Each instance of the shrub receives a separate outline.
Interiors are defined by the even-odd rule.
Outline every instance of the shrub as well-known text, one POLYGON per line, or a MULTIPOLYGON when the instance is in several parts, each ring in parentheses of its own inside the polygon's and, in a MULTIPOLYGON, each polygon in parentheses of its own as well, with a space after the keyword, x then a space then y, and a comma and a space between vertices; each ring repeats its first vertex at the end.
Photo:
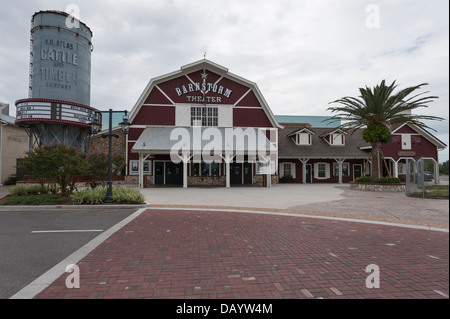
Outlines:
POLYGON ((88 189, 80 191, 74 193, 71 198, 73 203, 77 205, 88 204, 94 205, 98 204, 102 204, 104 199, 106 196, 106 189, 104 188, 95 188, 93 189, 88 189))
POLYGON ((401 180, 399 178, 393 177, 382 177, 377 180, 378 183, 401 183, 401 180))
POLYGON ((32 151, 27 152, 27 156, 20 161, 19 167, 23 169, 30 177, 38 181, 43 188, 45 184, 49 184, 51 192, 64 197, 73 193, 75 184, 75 177, 80 174, 83 169, 85 156, 81 151, 75 148, 67 146, 63 144, 57 144, 53 145, 45 145, 32 151))
MULTIPOLYGON (((106 188, 95 188, 93 189, 87 189, 82 191, 76 192, 72 195, 72 200, 74 204, 79 205, 87 204, 88 205, 93 205, 102 204, 106 196, 107 192, 106 188)), ((117 188, 113 188, 113 199, 116 203, 120 203, 139 204, 145 203, 145 199, 138 189, 117 188)))
POLYGON ((59 205, 64 204, 68 202, 67 198, 60 198, 59 199, 57 195, 49 194, 39 195, 33 195, 13 196, 6 198, 2 203, 3 206, 24 205, 34 205, 32 206, 41 205, 59 205))
POLYGON ((383 177, 378 179, 374 177, 370 176, 363 176, 356 179, 355 178, 355 182, 362 183, 401 183, 401 181, 399 178, 391 177, 383 177))
POLYGON ((363 176, 358 178, 357 179, 356 177, 355 182, 362 183, 372 183, 376 182, 376 178, 375 177, 367 176, 363 176))
POLYGON ((10 188, 9 191, 12 195, 19 196, 33 195, 48 194, 49 192, 48 188, 47 187, 43 187, 40 185, 32 185, 28 186, 22 185, 17 185, 10 188))
POLYGON ((117 202, 118 203, 126 203, 141 204, 145 203, 145 199, 138 189, 130 188, 113 188, 113 200, 117 202))
POLYGON ((4 183, 4 185, 16 185, 16 184, 18 180, 19 179, 15 176, 17 175, 12 175, 10 176, 9 176, 7 180, 4 183))

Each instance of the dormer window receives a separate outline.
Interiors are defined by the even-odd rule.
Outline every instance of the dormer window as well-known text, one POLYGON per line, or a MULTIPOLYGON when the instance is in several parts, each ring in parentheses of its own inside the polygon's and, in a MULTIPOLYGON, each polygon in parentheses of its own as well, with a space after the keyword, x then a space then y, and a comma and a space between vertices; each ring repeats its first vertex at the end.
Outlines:
POLYGON ((297 133, 295 137, 297 146, 298 145, 311 145, 311 134, 307 133, 297 133))
POLYGON ((335 134, 330 134, 330 144, 333 145, 340 146, 345 145, 345 138, 344 134, 338 133, 333 133, 335 134))
POLYGON ((305 128, 300 130, 293 132, 289 135, 296 144, 296 145, 303 146, 307 146, 312 145, 312 137, 315 133, 308 129, 305 128))
POLYGON ((345 135, 348 134, 344 131, 340 129, 338 129, 329 133, 322 134, 320 137, 322 137, 329 145, 334 146, 345 146, 345 135))

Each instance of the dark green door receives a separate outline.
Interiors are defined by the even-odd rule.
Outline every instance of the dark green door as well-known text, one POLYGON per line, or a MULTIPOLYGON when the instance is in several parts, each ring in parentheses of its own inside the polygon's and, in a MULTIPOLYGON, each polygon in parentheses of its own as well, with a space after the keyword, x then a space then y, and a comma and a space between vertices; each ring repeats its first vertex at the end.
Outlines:
POLYGON ((166 162, 166 169, 165 171, 166 175, 165 177, 166 185, 182 185, 183 183, 183 164, 181 163, 177 164, 170 162, 166 162))
POLYGON ((242 185, 242 163, 231 163, 230 166, 230 182, 231 184, 235 184, 242 185))

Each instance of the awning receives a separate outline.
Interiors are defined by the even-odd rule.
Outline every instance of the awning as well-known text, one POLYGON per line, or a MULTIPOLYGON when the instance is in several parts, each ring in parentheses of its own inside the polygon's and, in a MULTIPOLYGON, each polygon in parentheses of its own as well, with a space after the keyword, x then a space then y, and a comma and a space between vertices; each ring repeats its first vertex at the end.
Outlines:
POLYGON ((201 153, 206 151, 237 154, 242 154, 267 155, 277 153, 277 143, 272 143, 268 138, 275 142, 277 138, 275 130, 255 128, 230 128, 208 127, 154 127, 145 129, 133 147, 131 152, 142 154, 167 154, 180 152, 201 153))

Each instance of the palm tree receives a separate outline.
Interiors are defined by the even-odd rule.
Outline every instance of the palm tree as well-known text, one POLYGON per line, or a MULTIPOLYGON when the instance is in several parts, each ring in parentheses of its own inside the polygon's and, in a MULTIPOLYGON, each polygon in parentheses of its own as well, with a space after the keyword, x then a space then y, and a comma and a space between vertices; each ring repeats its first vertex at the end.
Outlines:
POLYGON ((386 86, 384 79, 381 84, 372 88, 359 88, 361 96, 359 98, 351 97, 343 97, 328 104, 338 103, 342 106, 330 107, 327 109, 336 114, 327 121, 333 122, 342 121, 339 127, 345 131, 352 130, 352 134, 359 129, 364 129, 362 135, 365 141, 373 145, 371 150, 372 163, 371 176, 377 177, 381 177, 382 144, 387 144, 390 140, 390 128, 392 124, 398 124, 409 123, 424 129, 436 130, 426 125, 422 120, 443 120, 443 118, 433 116, 419 115, 412 114, 412 111, 421 107, 429 107, 426 105, 439 97, 435 96, 424 96, 427 92, 420 93, 410 96, 415 91, 429 83, 424 83, 404 89, 394 94, 394 91, 397 87, 394 81, 390 86, 386 86))

